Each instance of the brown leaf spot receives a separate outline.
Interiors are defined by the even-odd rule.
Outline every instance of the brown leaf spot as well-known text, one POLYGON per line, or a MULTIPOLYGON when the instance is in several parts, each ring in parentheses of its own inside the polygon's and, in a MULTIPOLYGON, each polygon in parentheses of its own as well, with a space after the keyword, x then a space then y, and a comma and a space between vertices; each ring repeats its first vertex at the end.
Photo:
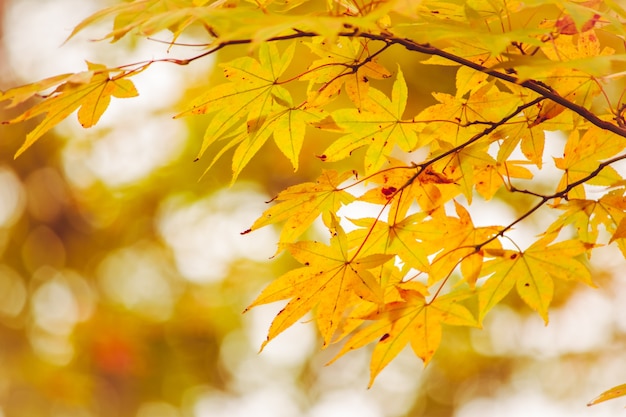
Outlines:
MULTIPOLYGON (((567 14, 556 21, 555 26, 557 33, 565 35, 575 35, 579 32, 572 17, 567 14)), ((585 32, 590 30, 594 28, 600 19, 600 15, 594 13, 594 16, 584 23, 581 28, 580 32, 585 32)))
POLYGON ((397 190, 395 187, 391 186, 389 187, 383 187, 381 190, 382 194, 388 197, 394 194, 397 190))
POLYGON ((439 184, 449 184, 455 182, 452 180, 447 178, 444 174, 433 171, 430 167, 429 167, 418 175, 419 179, 422 184, 432 183, 439 184))

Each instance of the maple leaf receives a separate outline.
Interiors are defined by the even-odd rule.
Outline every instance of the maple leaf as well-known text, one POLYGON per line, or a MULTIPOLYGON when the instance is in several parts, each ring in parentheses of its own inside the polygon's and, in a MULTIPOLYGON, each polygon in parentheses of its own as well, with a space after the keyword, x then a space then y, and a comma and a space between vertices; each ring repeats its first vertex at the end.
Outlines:
POLYGON ((577 240, 567 240, 549 245, 556 238, 557 233, 544 236, 524 251, 484 249, 486 254, 494 258, 484 263, 480 276, 488 277, 478 292, 479 310, 479 320, 482 321, 488 311, 507 295, 514 286, 520 296, 528 306, 539 313, 546 323, 548 322, 548 308, 552 299, 554 287, 553 279, 570 280, 577 280, 594 287, 588 268, 574 257, 585 253, 594 246, 577 240))
POLYGON ((548 42, 544 43, 542 50, 551 61, 576 61, 578 71, 586 70, 588 66, 581 66, 582 61, 581 59, 603 55, 612 55, 615 51, 608 47, 602 48, 597 35, 594 30, 588 30, 575 37, 571 36, 560 36, 552 39, 548 42))
MULTIPOLYGON (((265 125, 279 121, 287 108, 294 110, 291 94, 280 84, 279 78, 287 69, 294 55, 295 44, 291 44, 281 55, 275 43, 262 43, 258 52, 259 60, 249 57, 238 58, 224 66, 224 76, 231 82, 219 85, 198 96, 180 113, 175 117, 180 117, 192 114, 203 114, 216 113, 207 127, 198 158, 215 142, 222 139, 236 137, 222 151, 238 144, 233 161, 233 182, 252 156, 258 151, 269 136, 272 131, 265 125)), ((292 125, 290 132, 294 145, 301 142, 304 131, 298 126, 292 125)))
POLYGON ((49 89, 69 81, 71 83, 79 83, 86 82, 92 75, 92 73, 88 71, 83 72, 62 74, 44 79, 37 82, 13 88, 4 92, 0 92, 0 102, 7 100, 11 101, 5 108, 12 108, 49 89))
MULTIPOLYGON (((368 94, 371 101, 361 109, 341 109, 332 113, 333 129, 336 124, 342 129, 350 133, 334 141, 323 153, 320 157, 323 161, 337 161, 348 157, 355 150, 364 146, 368 147, 365 158, 365 174, 370 174, 379 169, 385 162, 396 144, 405 152, 410 152, 414 150, 417 144, 417 135, 418 125, 411 120, 403 120, 403 114, 406 107, 408 93, 406 83, 402 72, 399 67, 397 76, 393 86, 391 101, 386 95, 374 88, 370 88, 368 94)), ((321 123, 319 127, 325 127, 321 123)))
POLYGON ((148 18, 151 16, 150 7, 160 3, 156 0, 137 2, 129 2, 112 6, 98 11, 84 19, 73 29, 67 40, 71 39, 78 33, 87 27, 104 18, 113 15, 117 15, 114 24, 114 31, 108 34, 105 39, 111 37, 113 42, 118 40, 134 27, 139 26, 143 20, 141 17, 148 18), (127 23, 129 23, 133 26, 128 27, 127 23))
MULTIPOLYGON (((209 4, 208 0, 197 0, 193 1, 185 0, 138 0, 115 5, 99 11, 88 17, 78 24, 69 36, 68 40, 87 27, 107 17, 114 17, 112 30, 101 39, 111 39, 112 43, 117 41, 133 32, 145 37, 153 35, 165 30, 169 31, 174 36, 171 42, 173 46, 178 37, 187 29, 202 26, 211 38, 218 38, 223 41, 241 36, 249 36, 264 28, 267 33, 271 30, 267 27, 276 22, 257 8, 240 7, 233 7, 236 3, 227 1, 216 1, 209 4), (265 16, 267 25, 252 24, 255 16, 265 16)), ((293 27, 298 22, 291 22, 293 27)))
POLYGON ((390 210, 389 223, 374 218, 352 219, 350 220, 360 228, 348 234, 350 242, 360 243, 362 253, 381 253, 397 255, 407 266, 423 272, 428 272, 430 268, 427 256, 436 250, 429 240, 425 242, 424 236, 420 231, 420 227, 427 214, 422 212, 416 213, 405 218, 397 219, 390 210))
POLYGON ((622 230, 624 226, 621 226, 626 216, 626 199, 623 195, 624 189, 617 189, 609 192, 597 200, 573 199, 556 205, 555 208, 559 209, 564 211, 562 215, 548 227, 546 233, 551 233, 560 231, 565 225, 573 225, 576 230, 578 238, 584 242, 589 243, 596 243, 600 232, 600 226, 602 226, 609 232, 613 233, 612 241, 624 238, 622 230))
MULTIPOLYGON (((437 255, 432 261, 429 273, 429 285, 448 277, 459 264, 463 275, 468 284, 473 287, 480 274, 483 265, 484 249, 477 250, 478 246, 491 239, 501 231, 501 227, 475 227, 466 208, 454 200, 454 205, 458 218, 445 215, 442 211, 434 212, 431 220, 424 223, 421 230, 430 232, 431 239, 438 233, 436 246, 441 249, 437 255)), ((498 250, 502 247, 499 240, 495 239, 483 247, 498 250)))
POLYGON ((233 173, 232 182, 236 179, 239 174, 270 136, 273 136, 276 145, 292 164, 294 171, 298 169, 298 160, 304 140, 306 126, 315 123, 323 117, 323 113, 316 109, 290 107, 279 109, 268 117, 261 123, 257 123, 257 130, 252 132, 250 126, 236 138, 237 142, 242 138, 233 156, 232 169, 233 173))
POLYGON ((558 33, 566 35, 572 35, 576 34, 580 32, 586 32, 594 28, 595 25, 597 24, 601 17, 600 15, 596 13, 590 18, 586 21, 580 26, 580 30, 576 27, 576 23, 573 18, 573 17, 569 15, 565 15, 559 18, 555 23, 555 27, 558 33))
MULTIPOLYGON (((355 331, 365 323, 370 322, 364 318, 381 310, 381 301, 371 302, 360 298, 342 322, 338 330, 335 335, 335 339, 333 343, 337 343, 353 335, 355 331)), ((396 285, 401 283, 406 275, 406 268, 399 269, 395 262, 388 262, 371 270, 379 279, 380 285, 383 290, 383 301, 386 303, 403 300, 402 299, 396 285)), ((426 294, 428 293, 427 287, 423 284, 417 281, 412 281, 403 283, 403 286, 409 286, 426 294)), ((358 252, 362 256, 366 256, 369 252, 362 249, 358 252)), ((348 244, 351 245, 350 236, 348 236, 348 244)), ((331 363, 340 357, 336 356, 331 363)))
POLYGON ((454 151, 453 147, 448 143, 440 143, 438 153, 441 154, 448 154, 448 156, 439 160, 438 162, 434 164, 432 169, 441 171, 453 182, 459 186, 459 192, 460 190, 471 205, 476 185, 475 172, 480 169, 495 163, 495 162, 488 152, 489 142, 485 140, 464 147, 460 150, 454 151))
POLYGON ((459 146, 470 138, 484 130, 484 124, 490 125, 493 120, 501 120, 514 111, 520 103, 519 97, 513 94, 501 91, 491 83, 484 85, 468 97, 457 97, 443 93, 433 93, 433 97, 440 103, 428 107, 415 116, 414 121, 427 123, 426 127, 420 130, 420 140, 418 146, 424 146, 435 140, 447 143, 454 147, 459 146))
MULTIPOLYGON (((365 168, 360 180, 355 169, 323 171, 316 180, 287 187, 246 233, 271 224, 282 223, 278 251, 287 250, 302 266, 285 273, 264 289, 248 308, 277 301, 287 303, 273 321, 263 346, 310 312, 322 335, 324 345, 347 340, 337 357, 372 342, 371 384, 384 367, 409 344, 426 365, 440 344, 443 325, 476 326, 515 287, 521 298, 547 322, 556 279, 593 283, 582 256, 602 243, 615 243, 626 257, 626 181, 614 167, 626 158, 626 106, 622 92, 625 55, 612 49, 623 38, 625 10, 614 1, 586 0, 522 1, 381 1, 329 0, 323 3, 297 0, 131 0, 95 13, 78 25, 69 37, 107 17, 113 25, 104 38, 115 42, 131 34, 142 39, 167 30, 168 50, 188 46, 174 41, 190 29, 203 38, 186 60, 169 57, 115 68, 89 63, 87 71, 64 74, 0 93, 0 100, 15 110, 24 103, 26 110, 6 124, 42 117, 17 154, 74 111, 84 128, 96 124, 113 97, 131 97, 137 93, 129 77, 157 62, 184 65, 233 49, 240 57, 219 64, 226 79, 222 84, 204 87, 176 116, 209 115, 197 158, 210 154, 208 170, 226 153, 232 151, 232 182, 272 139, 296 171, 308 126, 319 128, 315 145, 326 149, 318 158, 333 163, 352 157, 365 168), (561 210, 559 218, 527 250, 502 248, 510 233, 541 208, 561 210), (537 198, 536 204, 515 206, 518 217, 506 226, 475 226, 471 210, 475 200, 496 198, 512 203, 537 198), (519 189, 512 179, 533 179, 528 164, 544 168, 544 152, 562 146, 564 155, 553 160, 559 175, 519 189), (330 232, 329 243, 299 240, 319 217, 330 232), (347 234, 341 226, 338 211, 355 201, 359 203, 345 209, 354 228, 347 234), (551 140, 547 147, 545 131, 562 131, 568 141, 551 140), (560 231, 573 228, 576 237, 554 243, 560 231), (357 210, 366 205, 378 214, 364 216, 357 210), (396 79, 390 79, 389 62, 397 62, 396 79), (448 68, 425 70, 419 63, 448 68), (477 307, 476 318, 463 303, 477 307), (45 100, 28 103, 36 95, 45 100)), ((623 385, 603 393, 592 404, 623 394, 623 385)))
MULTIPOLYGON (((590 30, 580 34, 575 37, 562 35, 550 39, 541 49, 549 59, 542 66, 535 63, 526 67, 518 68, 519 76, 523 78, 530 77, 536 80, 544 80, 554 86, 559 95, 574 103, 590 107, 595 97, 604 92, 597 79, 610 70, 614 50, 608 47, 601 49, 600 43, 594 31, 590 30)), ((547 130, 558 130, 559 128, 552 120, 564 112, 566 108, 552 100, 547 100, 539 105, 539 111, 530 127, 550 121, 551 126, 543 128, 547 130)), ((565 128, 570 131, 574 126, 570 125, 565 128)))
POLYGON ((512 123, 498 130, 494 136, 503 138, 496 160, 500 163, 505 162, 511 155, 518 145, 520 149, 526 158, 540 169, 543 167, 543 157, 545 145, 545 132, 542 126, 535 125, 531 120, 537 120, 539 110, 524 112, 525 123, 512 123))
POLYGON ((293 257, 305 266, 289 271, 268 285, 246 311, 256 306, 286 299, 290 299, 287 305, 276 316, 269 329, 268 336, 261 349, 270 341, 312 309, 324 341, 324 345, 329 345, 346 314, 357 300, 363 299, 376 303, 383 303, 383 291, 378 278, 368 270, 378 267, 393 258, 393 255, 377 254, 362 256, 349 248, 346 234, 339 225, 337 219, 333 216, 332 225, 333 236, 330 241, 330 246, 317 242, 306 241, 289 244, 285 247, 293 257))
POLYGON ((343 85, 348 96, 357 107, 361 108, 369 99, 369 79, 381 79, 390 77, 391 73, 375 61, 371 56, 367 46, 367 41, 354 38, 340 38, 333 41, 319 37, 306 44, 312 52, 321 57, 312 62, 307 72, 300 77, 301 80, 309 80, 309 104, 317 106, 325 104, 338 95, 343 85), (314 85, 322 85, 316 90, 314 85))
POLYGON ((110 103, 111 97, 122 98, 134 97, 138 95, 133 83, 125 77, 130 73, 122 72, 118 76, 110 77, 110 70, 103 65, 87 62, 88 71, 75 74, 49 78, 43 81, 8 91, 0 96, 0 101, 7 99, 12 99, 14 105, 51 86, 58 82, 64 81, 44 100, 13 119, 3 123, 12 124, 24 121, 40 115, 45 114, 43 120, 27 135, 24 143, 15 154, 16 158, 47 132, 79 108, 78 119, 83 127, 88 128, 96 124, 110 103))
POLYGON ((405 346, 410 343, 415 354, 423 360, 426 366, 441 343, 442 324, 469 326, 478 326, 477 321, 467 308, 460 304, 461 300, 468 297, 467 293, 449 294, 437 297, 430 302, 426 301, 427 292, 422 284, 409 281, 397 284, 396 289, 400 298, 387 303, 382 310, 373 312, 363 318, 370 321, 366 326, 356 332, 344 345, 333 361, 348 352, 378 340, 373 352, 370 364, 370 379, 369 386, 371 387, 376 377, 405 346))
POLYGON ((484 85, 485 85, 489 77, 486 73, 476 71, 470 68, 462 66, 458 68, 455 79, 456 89, 455 97, 463 97, 468 93, 472 93, 480 89, 484 85))
POLYGON ((490 200, 505 183, 510 183, 510 178, 532 179, 533 175, 531 171, 522 166, 530 163, 526 161, 520 161, 511 160, 501 163, 487 164, 475 174, 476 190, 485 200, 490 200))
POLYGON ((342 205, 346 205, 355 200, 354 196, 338 186, 352 176, 353 172, 346 172, 340 175, 335 171, 327 170, 313 183, 304 183, 289 187, 279 193, 275 200, 280 202, 264 212, 245 233, 255 230, 267 225, 286 220, 281 232, 280 243, 290 243, 300 236, 321 213, 325 224, 330 227, 332 218, 332 213, 336 213, 342 205))
POLYGON ((369 181, 380 185, 369 190, 358 198, 359 201, 387 205, 397 218, 405 216, 416 201, 422 210, 428 213, 438 208, 459 194, 459 187, 443 173, 435 171, 430 165, 424 168, 413 165, 408 166, 399 161, 389 157, 390 167, 382 170, 369 178, 369 181))
MULTIPOLYGON (((613 156, 622 151, 626 148, 626 138, 611 134, 592 126, 581 138, 578 130, 572 131, 564 148, 563 158, 554 158, 556 167, 565 171, 556 189, 563 190, 568 186, 586 177, 598 167, 600 160, 613 156)), ((585 183, 592 185, 611 185, 623 179, 614 168, 607 166, 601 172, 585 183)), ((582 184, 573 188, 568 194, 569 198, 585 199, 585 192, 582 184)))
POLYGON ((489 154, 490 138, 466 146, 456 152, 447 142, 441 145, 440 152, 447 152, 449 156, 441 159, 432 165, 433 169, 441 171, 458 186, 470 205, 473 201, 474 190, 486 200, 491 199, 500 188, 511 178, 520 178, 529 179, 533 177, 532 172, 521 166, 529 163, 525 161, 506 160, 499 162, 489 154))

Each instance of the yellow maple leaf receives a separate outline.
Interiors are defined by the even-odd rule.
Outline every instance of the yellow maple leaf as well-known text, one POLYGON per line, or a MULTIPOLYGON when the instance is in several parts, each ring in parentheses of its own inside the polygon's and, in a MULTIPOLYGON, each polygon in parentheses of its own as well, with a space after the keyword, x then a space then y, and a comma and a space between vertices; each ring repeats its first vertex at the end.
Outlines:
POLYGON ((391 100, 379 90, 370 87, 368 95, 372 102, 358 109, 341 109, 332 113, 332 122, 328 123, 334 130, 336 126, 350 133, 334 141, 323 153, 319 158, 325 161, 337 161, 347 158, 356 149, 367 146, 365 158, 365 175, 370 174, 377 171, 384 164, 396 145, 406 152, 414 151, 417 144, 417 124, 410 120, 403 120, 403 114, 405 110, 408 96, 407 86, 402 71, 398 68, 397 78, 393 86, 391 100))
MULTIPOLYGON (((281 54, 274 43, 262 43, 258 51, 258 60, 247 56, 236 59, 223 66, 225 77, 231 81, 209 89, 192 100, 184 110, 175 117, 180 117, 193 114, 206 114, 215 113, 206 129, 198 158, 200 158, 212 144, 223 139, 234 138, 231 142, 220 150, 218 156, 231 147, 238 145, 233 158, 233 182, 249 161, 258 151, 281 121, 281 115, 292 116, 291 112, 284 113, 286 109, 295 109, 290 92, 278 81, 290 64, 295 52, 295 44, 291 44, 281 54)), ((291 124, 291 138, 300 143, 304 134, 304 129, 291 124)), ((301 112, 302 120, 306 120, 309 113, 301 112)), ((294 162, 295 156, 289 154, 290 159, 294 162)), ((286 150, 285 145, 280 148, 286 150)))
POLYGON ((524 112, 523 116, 526 120, 526 123, 514 123, 507 125, 497 131, 497 136, 503 138, 497 157, 498 163, 503 163, 508 159, 519 144, 519 148, 527 159, 541 169, 543 164, 543 158, 545 143, 545 133, 542 126, 538 126, 528 127, 533 124, 532 120, 536 120, 539 112, 542 108, 534 108, 524 112))
POLYGON ((609 243, 626 237, 623 224, 626 217, 626 197, 624 197, 624 189, 617 189, 609 192, 597 200, 573 199, 562 202, 554 207, 565 211, 552 225, 547 228, 547 233, 557 232, 567 225, 574 225, 579 238, 584 242, 594 244, 598 239, 602 225, 607 232, 614 233, 609 243))
MULTIPOLYGON (((557 187, 558 192, 584 178, 598 168, 600 161, 615 155, 626 148, 626 139, 622 137, 592 126, 581 138, 578 130, 573 131, 568 138, 562 158, 554 158, 556 167, 565 171, 557 187)), ((614 168, 607 166, 586 183, 593 185, 612 185, 623 179, 614 168)), ((585 191, 581 184, 572 188, 568 194, 569 198, 585 199, 585 191)))
POLYGON ((93 75, 91 71, 83 71, 85 72, 63 74, 47 78, 34 83, 28 84, 10 89, 0 93, 0 102, 7 100, 11 102, 4 108, 12 108, 45 91, 51 88, 62 84, 67 81, 74 82, 82 81, 87 82, 91 77, 93 75))
POLYGON ((408 166, 400 161, 389 158, 392 167, 382 170, 368 179, 372 182, 380 185, 371 189, 359 197, 360 201, 376 204, 387 205, 397 218, 405 216, 416 201, 424 212, 430 212, 440 207, 460 193, 459 187, 444 173, 436 171, 431 165, 424 168, 413 165, 408 166))
POLYGON ((479 320, 482 321, 488 311, 507 295, 514 286, 520 296, 528 306, 539 313, 546 323, 548 322, 548 308, 552 300, 554 286, 553 279, 570 280, 577 280, 594 287, 588 268, 574 257, 584 253, 594 246, 577 240, 568 240, 549 245, 558 235, 555 233, 544 236, 524 251, 504 250, 485 250, 486 255, 494 257, 483 265, 481 276, 489 277, 479 290, 478 298, 479 304, 479 320))
POLYGON ((470 326, 477 326, 477 321, 467 308, 459 302, 470 295, 467 293, 458 293, 439 296, 428 303, 426 299, 427 291, 421 283, 409 281, 397 284, 396 289, 399 297, 385 305, 384 309, 375 311, 363 318, 369 321, 367 325, 358 331, 347 341, 333 361, 349 351, 359 348, 367 344, 378 340, 373 352, 370 364, 370 387, 373 383, 376 377, 386 366, 409 342, 415 354, 423 360, 425 366, 429 362, 440 344, 443 324, 470 326))
POLYGON ((133 83, 124 77, 131 73, 122 71, 116 76, 110 77, 112 71, 103 65, 87 62, 88 70, 71 76, 65 76, 53 77, 42 82, 10 90, 0 96, 0 101, 6 98, 13 100, 13 105, 53 85, 52 83, 64 81, 49 95, 41 102, 35 105, 17 117, 4 123, 12 124, 24 121, 40 115, 45 114, 43 120, 27 135, 24 143, 15 154, 16 158, 47 132, 79 108, 78 119, 82 126, 86 128, 95 125, 110 103, 111 97, 122 98, 134 97, 138 95, 133 83))
POLYGON ((422 241, 423 236, 420 232, 420 227, 427 213, 418 212, 400 220, 395 218, 390 210, 389 223, 373 218, 355 219, 350 221, 361 228, 349 233, 349 239, 361 248, 361 253, 380 253, 393 254, 399 257, 405 265, 426 273, 430 268, 427 256, 437 250, 434 245, 426 244, 422 241))
POLYGON ((309 103, 316 106, 324 105, 337 96, 343 85, 348 96, 359 109, 368 102, 369 79, 381 79, 390 77, 391 73, 373 59, 369 59, 370 55, 366 41, 355 38, 340 38, 333 41, 319 37, 306 44, 320 58, 312 62, 307 72, 300 77, 301 80, 309 80, 309 103), (319 88, 314 87, 321 84, 319 88))
POLYGON ((500 91, 491 83, 486 83, 468 97, 457 97, 444 93, 433 93, 433 97, 439 102, 421 111, 413 120, 417 122, 427 123, 427 126, 420 131, 419 146, 424 146, 435 140, 447 143, 454 147, 461 145, 476 134, 484 130, 480 123, 495 120, 500 120, 515 110, 520 103, 519 97, 513 94, 500 91))
MULTIPOLYGON (((441 250, 433 260, 429 272, 429 284, 445 279, 460 265, 462 274, 468 284, 473 287, 483 267, 484 250, 476 250, 476 247, 499 233, 502 228, 497 226, 475 227, 467 209, 454 200, 455 209, 458 217, 446 216, 444 211, 433 213, 432 219, 423 225, 422 229, 440 233, 437 237, 438 246, 441 250)), ((499 239, 495 239, 483 248, 499 250, 501 246, 499 239)))
POLYGON ((369 270, 378 267, 393 258, 393 255, 379 254, 360 256, 353 250, 349 250, 347 236, 338 223, 337 218, 333 217, 333 235, 328 246, 320 242, 304 241, 286 245, 287 249, 293 257, 305 266, 289 271, 268 285, 257 298, 245 311, 256 306, 286 299, 290 299, 287 305, 276 316, 270 327, 267 338, 261 348, 312 309, 324 341, 324 345, 328 345, 332 340, 347 312, 360 300, 366 300, 375 303, 383 303, 383 291, 378 278, 369 270))
POLYGON ((533 179, 533 173, 521 165, 530 164, 526 161, 520 161, 510 160, 502 163, 488 164, 484 166, 475 174, 476 190, 485 200, 491 199, 502 186, 512 178, 533 179))
POLYGON ((310 225, 321 213, 326 226, 331 226, 331 213, 336 213, 340 207, 354 201, 355 197, 346 191, 339 188, 342 183, 352 176, 353 172, 346 172, 340 175, 335 171, 327 170, 313 183, 304 183, 289 187, 279 193, 275 200, 280 202, 264 212, 244 234, 267 225, 286 220, 281 232, 280 243, 287 243, 294 242, 310 225))

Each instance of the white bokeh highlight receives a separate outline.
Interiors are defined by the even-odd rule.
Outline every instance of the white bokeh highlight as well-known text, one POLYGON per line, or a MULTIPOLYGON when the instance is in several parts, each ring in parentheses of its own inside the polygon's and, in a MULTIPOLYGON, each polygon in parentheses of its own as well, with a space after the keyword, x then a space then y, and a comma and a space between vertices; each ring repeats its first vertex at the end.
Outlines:
POLYGON ((251 235, 241 235, 241 232, 252 225, 256 219, 267 207, 264 201, 270 200, 268 196, 260 192, 250 185, 241 184, 232 188, 220 190, 200 200, 191 201, 184 195, 176 195, 162 203, 157 222, 159 231, 165 241, 173 251, 178 270, 189 281, 197 283, 207 283, 221 280, 228 273, 231 263, 242 258, 257 261, 266 261, 275 253, 278 236, 274 228, 266 227, 256 231, 251 235))

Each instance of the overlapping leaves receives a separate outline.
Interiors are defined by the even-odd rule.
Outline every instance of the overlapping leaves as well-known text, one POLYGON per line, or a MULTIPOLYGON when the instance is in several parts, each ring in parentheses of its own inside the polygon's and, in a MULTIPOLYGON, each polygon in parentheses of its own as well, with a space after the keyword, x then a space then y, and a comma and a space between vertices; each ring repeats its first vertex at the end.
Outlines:
POLYGON ((213 160, 213 162, 226 150, 237 145, 233 161, 233 181, 273 132, 275 141, 297 168, 297 160, 304 134, 304 124, 308 117, 315 119, 314 113, 300 110, 294 107, 290 92, 280 84, 279 80, 293 59, 295 44, 291 44, 282 54, 274 43, 265 43, 260 46, 258 60, 251 57, 238 58, 224 66, 224 76, 230 81, 209 90, 192 101, 178 117, 190 114, 204 114, 215 113, 207 129, 198 157, 202 155, 211 145, 220 140, 229 140, 228 144, 224 145, 213 160))
POLYGON ((402 71, 398 69, 392 92, 391 100, 377 89, 363 87, 357 99, 359 107, 352 109, 343 109, 333 112, 332 121, 344 131, 349 133, 333 142, 324 152, 320 158, 326 161, 337 161, 347 158, 355 150, 364 146, 368 147, 365 157, 365 173, 370 174, 378 171, 387 160, 393 149, 397 144, 404 152, 410 152, 416 149, 418 142, 417 132, 420 125, 411 120, 403 120, 403 116, 406 106, 408 95, 406 83, 402 71))
POLYGON ((554 286, 553 279, 570 280, 575 280, 594 286, 588 268, 576 257, 582 255, 593 246, 577 240, 571 240, 550 244, 557 235, 551 234, 540 239, 524 251, 506 250, 485 250, 486 255, 493 258, 483 264, 481 275, 489 277, 478 293, 479 309, 479 318, 482 319, 490 309, 494 306, 515 287, 519 295, 531 308, 539 313, 546 323, 548 322, 548 308, 553 296, 554 286))
POLYGON ((343 319, 345 313, 354 302, 354 298, 382 304, 383 296, 383 289, 378 278, 371 270, 380 266, 392 258, 390 254, 376 254, 361 256, 348 246, 347 236, 339 224, 337 218, 333 217, 331 221, 332 235, 329 246, 318 242, 303 241, 286 245, 287 249, 293 257, 305 266, 288 272, 271 283, 248 308, 285 299, 290 299, 289 303, 276 316, 269 331, 267 342, 290 326, 307 313, 314 309, 318 325, 326 346, 331 342, 343 319))
MULTIPOLYGON (((231 149, 233 181, 271 139, 297 170, 306 135, 328 140, 317 128, 336 135, 318 158, 325 163, 345 162, 355 169, 323 170, 316 180, 293 185, 278 194, 271 205, 247 232, 271 225, 281 225, 279 252, 284 250, 303 265, 275 279, 248 308, 277 301, 288 301, 270 327, 267 342, 307 314, 312 314, 326 345, 345 340, 340 355, 374 342, 370 383, 407 344, 427 364, 439 345, 444 325, 476 326, 513 290, 547 322, 556 279, 593 284, 584 256, 597 245, 615 242, 626 255, 626 182, 612 165, 626 158, 626 114, 622 80, 625 56, 607 45, 624 35, 624 11, 613 2, 555 2, 422 1, 417 8, 409 2, 329 2, 313 16, 297 14, 306 1, 237 2, 190 0, 137 0, 114 6, 85 19, 72 34, 106 17, 114 17, 113 29, 105 37, 115 41, 133 32, 144 37, 166 30, 175 38, 201 27, 208 49, 186 60, 163 60, 184 65, 233 45, 249 44, 248 54, 220 65, 226 82, 205 87, 177 116, 210 115, 198 157, 210 154, 209 167, 231 149), (415 61, 457 67, 454 82, 445 87, 433 85, 431 97, 414 97, 411 83, 428 84, 429 80, 404 79, 413 69, 404 60, 394 66, 382 59, 393 46, 421 53, 415 61), (517 192, 536 201, 527 207, 516 207, 519 217, 510 223, 477 225, 471 214, 475 200, 507 199, 517 192), (521 249, 507 234, 540 208, 550 205, 563 213, 533 244, 521 249), (548 185, 529 182, 546 164, 558 171, 558 178, 548 185), (319 217, 330 234, 328 245, 311 239, 319 217), (374 207, 375 214, 342 216, 356 202, 374 207), (562 130, 567 138, 563 144, 547 143, 545 130, 562 130), (540 23, 527 17, 545 14, 551 16, 540 23), (549 155, 545 151, 560 146, 559 154, 549 155)), ((84 127, 95 125, 113 97, 131 97, 138 94, 129 78, 150 64, 113 69, 89 63, 87 71, 54 77, 0 94, 13 107, 39 95, 45 98, 7 123, 44 116, 18 151, 18 155, 75 110, 84 127)))
POLYGON ((13 124, 43 115, 46 115, 33 130, 29 132, 24 143, 16 153, 16 158, 52 128, 78 109, 78 119, 83 127, 88 128, 96 124, 110 103, 111 97, 122 98, 134 97, 138 95, 133 83, 127 77, 133 73, 122 71, 112 71, 101 65, 87 62, 88 70, 80 73, 57 76, 35 83, 13 89, 0 94, 0 102, 11 99, 11 105, 14 106, 55 86, 55 90, 46 95, 46 99, 33 106, 18 116, 4 123, 13 124), (111 77, 112 72, 118 73, 111 77))

